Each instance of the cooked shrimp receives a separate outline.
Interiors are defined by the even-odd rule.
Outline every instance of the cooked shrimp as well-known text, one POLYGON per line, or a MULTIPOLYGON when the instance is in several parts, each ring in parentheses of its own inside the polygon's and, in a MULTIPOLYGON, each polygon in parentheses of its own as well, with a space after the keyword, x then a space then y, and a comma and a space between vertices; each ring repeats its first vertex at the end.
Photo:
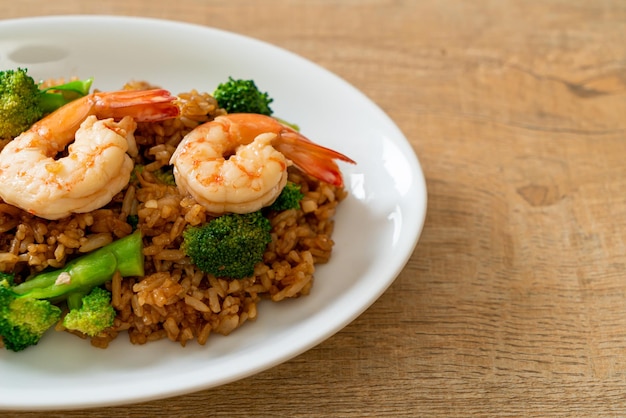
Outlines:
POLYGON ((220 116, 196 128, 184 137, 169 161, 174 167, 175 180, 181 192, 190 194, 196 201, 217 215, 226 212, 249 213, 271 204, 279 195, 287 181, 287 167, 292 163, 310 175, 337 186, 343 186, 341 173, 334 159, 355 163, 351 159, 337 152, 316 144, 291 128, 270 117, 256 114, 231 114, 220 116))
POLYGON ((91 211, 106 205, 128 182, 134 165, 128 153, 129 147, 136 150, 133 136, 137 121, 155 121, 176 117, 179 112, 174 97, 164 90, 147 90, 95 93, 73 101, 47 116, 7 144, 0 153, 0 196, 5 202, 21 208, 37 216, 51 220, 61 218, 71 214, 91 211), (67 156, 56 158, 58 154, 65 150, 67 145, 67 156))

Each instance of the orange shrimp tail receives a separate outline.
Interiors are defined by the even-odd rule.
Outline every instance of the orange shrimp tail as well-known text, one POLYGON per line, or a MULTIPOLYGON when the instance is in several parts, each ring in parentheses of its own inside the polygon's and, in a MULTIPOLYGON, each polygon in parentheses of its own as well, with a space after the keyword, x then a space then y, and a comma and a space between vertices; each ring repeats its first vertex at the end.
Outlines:
POLYGON ((94 104, 97 110, 96 113, 102 112, 108 116, 116 119, 120 119, 126 116, 130 116, 139 122, 153 122, 160 121, 177 117, 180 113, 180 109, 175 102, 178 99, 168 91, 163 89, 153 89, 149 90, 126 90, 109 92, 97 93, 93 95, 94 104))
POLYGON ((282 132, 277 143, 274 147, 288 158, 298 167, 306 173, 320 180, 339 187, 343 187, 343 178, 335 159, 350 163, 355 164, 355 161, 340 153, 312 142, 297 132, 289 130, 282 132))
POLYGON ((315 143, 290 127, 281 123, 274 118, 258 114, 234 113, 217 117, 215 121, 224 124, 232 135, 236 136, 241 143, 251 142, 258 135, 269 132, 277 134, 277 138, 272 145, 298 167, 306 173, 320 180, 339 187, 343 187, 343 179, 335 159, 354 164, 353 160, 338 152, 315 143))

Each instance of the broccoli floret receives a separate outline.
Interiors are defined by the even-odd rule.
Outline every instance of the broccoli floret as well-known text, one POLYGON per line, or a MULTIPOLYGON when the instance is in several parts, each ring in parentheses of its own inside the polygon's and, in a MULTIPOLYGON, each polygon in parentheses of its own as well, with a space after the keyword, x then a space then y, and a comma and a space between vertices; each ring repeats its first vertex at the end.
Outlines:
POLYGON ((173 171, 173 166, 164 166, 159 169, 152 172, 152 173, 158 180, 164 184, 172 186, 176 185, 174 176, 173 171))
POLYGON ((9 70, 0 72, 0 138, 10 138, 18 135, 29 128, 32 124, 43 116, 43 111, 39 104, 40 91, 36 83, 31 77, 27 75, 26 70, 20 69, 16 70, 9 70))
MULTIPOLYGON (((18 351, 37 343, 45 331, 60 318, 60 310, 55 304, 66 301, 70 310, 81 308, 85 297, 98 287, 110 280, 116 271, 123 276, 143 276, 144 269, 143 243, 141 233, 137 231, 130 235, 92 252, 72 260, 61 269, 41 273, 22 283, 12 286, 7 279, 2 280, 0 288, 0 334, 7 349, 18 351)), ((103 323, 98 321, 94 326, 99 326, 103 323)))
POLYGON ((183 239, 182 249, 198 268, 217 277, 224 277, 239 279, 251 276, 254 272, 255 264, 263 260, 263 255, 267 246, 271 241, 271 225, 269 221, 260 211, 247 214, 226 214, 212 220, 202 226, 188 227, 183 233, 183 239))
POLYGON ((300 202, 305 195, 301 192, 301 186, 292 182, 288 181, 278 197, 269 207, 269 210, 278 211, 282 211, 290 209, 300 209, 300 202))
POLYGON ((230 76, 228 81, 218 85, 213 95, 217 101, 219 106, 224 109, 229 113, 256 113, 271 116, 273 112, 269 105, 274 101, 269 97, 268 93, 260 91, 253 80, 234 79, 230 76))
POLYGON ((14 274, 2 272, 0 272, 0 282, 5 281, 6 281, 6 285, 11 286, 13 286, 14 282, 14 274))
MULTIPOLYGON (((174 165, 167 165, 163 166, 156 170, 150 171, 150 174, 152 174, 156 180, 166 185, 172 186, 176 186, 175 178, 173 172, 174 165)), ((133 171, 131 173, 130 183, 136 183, 138 179, 138 175, 142 174, 145 169, 145 165, 139 164, 135 164, 133 171)))
POLYGON ((134 230, 136 229, 139 223, 139 216, 136 214, 131 214, 127 216, 126 221, 133 229, 134 230))
POLYGON ((6 348, 13 351, 20 351, 30 346, 37 344, 45 332, 55 324, 61 318, 61 309, 46 300, 40 300, 28 297, 21 297, 12 291, 9 280, 4 279, 0 281, 0 335, 6 348))
POLYGON ((51 112, 75 99, 87 95, 92 83, 93 79, 80 80, 44 89, 40 89, 37 83, 27 73, 26 69, 19 68, 15 70, 0 71, 0 138, 12 138, 27 130, 30 126, 46 114, 51 112))
POLYGON ((138 180, 138 176, 142 173, 145 168, 145 166, 141 164, 135 164, 129 180, 130 183, 136 183, 138 180))
MULTIPOLYGON (((116 314, 115 310, 111 305, 111 293, 103 288, 96 287, 88 294, 80 299, 80 306, 72 308, 71 305, 69 311, 63 320, 63 324, 67 329, 79 331, 92 337, 97 335, 105 329, 113 325, 116 314)), ((68 300, 68 305, 70 304, 70 300, 68 300)))

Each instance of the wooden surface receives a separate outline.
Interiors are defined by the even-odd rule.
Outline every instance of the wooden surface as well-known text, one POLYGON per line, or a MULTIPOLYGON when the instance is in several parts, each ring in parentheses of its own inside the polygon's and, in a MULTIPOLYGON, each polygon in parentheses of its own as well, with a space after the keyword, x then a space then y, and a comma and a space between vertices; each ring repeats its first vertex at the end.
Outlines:
MULTIPOLYGON (((222 387, 165 400, 87 411, 50 412, 47 417, 100 416, 464 416, 617 416, 626 413, 626 33, 626 5, 625 1, 545 0, 530 1, 378 0, 255 1, 145 0, 71 1, 0 0, 2 18, 69 13, 138 15, 186 21, 229 30, 276 44, 318 63, 349 81, 380 105, 407 135, 423 166, 429 191, 429 207, 423 234, 413 256, 390 289, 357 320, 330 339, 293 360, 252 377, 222 387)), ((42 413, 22 412, 10 416, 35 417, 42 413)))

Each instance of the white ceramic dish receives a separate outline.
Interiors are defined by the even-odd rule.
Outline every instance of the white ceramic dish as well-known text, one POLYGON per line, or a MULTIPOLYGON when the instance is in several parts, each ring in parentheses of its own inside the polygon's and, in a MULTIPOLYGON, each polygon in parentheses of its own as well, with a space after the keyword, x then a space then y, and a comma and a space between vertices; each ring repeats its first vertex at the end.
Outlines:
POLYGON ((212 336, 204 347, 194 343, 182 349, 178 344, 165 341, 134 347, 123 334, 105 350, 92 348, 89 343, 63 333, 48 332, 39 345, 18 353, 0 350, 0 409, 70 409, 130 403, 183 394, 231 382, 275 366, 317 345, 347 325, 372 304, 395 279, 411 255, 421 232, 426 212, 426 189, 423 174, 412 148, 396 125, 369 99, 337 76, 290 52, 250 38, 210 28, 159 20, 98 16, 63 16, 0 21, 0 69, 26 67, 35 78, 78 76, 95 78, 94 86, 102 90, 119 88, 130 79, 147 80, 177 93, 194 88, 208 92, 227 77, 250 78, 274 97, 274 114, 299 124, 304 133, 318 142, 345 153, 358 162, 356 166, 341 165, 350 194, 336 215, 335 248, 331 262, 319 268, 311 296, 277 304, 262 302, 257 322, 249 323, 228 337, 212 336))

